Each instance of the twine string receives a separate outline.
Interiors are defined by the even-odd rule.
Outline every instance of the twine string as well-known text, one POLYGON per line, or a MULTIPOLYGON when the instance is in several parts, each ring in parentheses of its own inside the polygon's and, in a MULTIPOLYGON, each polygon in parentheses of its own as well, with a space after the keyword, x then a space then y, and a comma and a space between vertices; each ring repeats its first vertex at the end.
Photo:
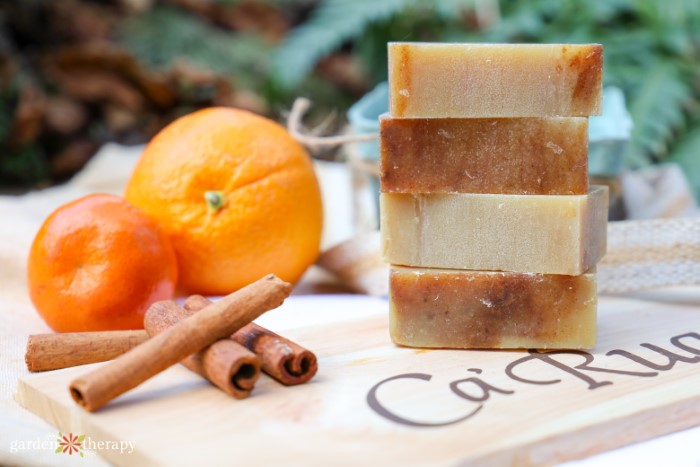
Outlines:
POLYGON ((302 120, 311 106, 311 100, 299 96, 294 102, 291 110, 287 119, 287 129, 294 139, 303 145, 313 150, 322 147, 330 147, 345 146, 344 151, 347 157, 347 161, 351 168, 376 177, 380 176, 380 169, 378 161, 372 161, 363 159, 356 147, 356 143, 376 141, 379 137, 379 133, 361 134, 345 134, 329 136, 318 136, 321 132, 327 128, 334 116, 330 114, 316 127, 308 132, 303 131, 302 120))

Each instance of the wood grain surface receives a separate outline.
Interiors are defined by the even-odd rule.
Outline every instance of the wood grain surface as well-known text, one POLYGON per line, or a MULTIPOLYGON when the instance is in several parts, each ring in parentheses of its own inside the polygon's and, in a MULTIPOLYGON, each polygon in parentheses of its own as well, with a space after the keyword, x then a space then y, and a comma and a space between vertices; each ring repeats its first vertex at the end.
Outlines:
POLYGON ((580 352, 476 351, 422 350, 395 347, 389 340, 387 317, 383 314, 283 331, 286 336, 315 351, 319 358, 319 372, 309 384, 287 388, 264 376, 249 399, 233 400, 185 368, 173 367, 94 413, 86 413, 69 399, 68 382, 99 364, 33 375, 20 381, 16 397, 19 403, 65 432, 85 434, 93 440, 126 440, 134 447, 130 455, 107 449, 97 453, 117 465, 167 465, 206 464, 266 465, 272 463, 290 465, 547 465, 582 457, 700 424, 700 308, 697 301, 671 303, 662 296, 647 295, 646 300, 607 297, 600 300, 598 345, 589 353, 580 352))

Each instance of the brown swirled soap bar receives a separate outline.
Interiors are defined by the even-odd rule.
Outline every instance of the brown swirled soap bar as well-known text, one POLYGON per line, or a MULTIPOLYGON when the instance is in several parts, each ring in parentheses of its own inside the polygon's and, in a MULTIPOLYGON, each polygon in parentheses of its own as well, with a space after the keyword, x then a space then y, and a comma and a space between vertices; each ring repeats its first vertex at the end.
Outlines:
POLYGON ((393 118, 387 114, 380 117, 381 139, 381 188, 383 192, 420 193, 446 193, 555 194, 559 195, 586 194, 588 190, 588 119, 580 117, 506 118, 393 118))
POLYGON ((568 116, 582 116, 600 115, 602 98, 602 46, 598 44, 566 45, 562 44, 465 44, 443 43, 406 43, 396 42, 388 45, 389 69, 389 105, 391 116, 401 118, 413 117, 446 118, 465 117, 470 118, 568 116))
POLYGON ((596 339, 596 287, 595 274, 591 272, 576 276, 484 271, 464 271, 441 269, 428 269, 392 266, 390 273, 390 329, 392 340, 398 344, 413 347, 440 348, 535 348, 548 349, 557 348, 580 349, 593 347, 596 339))

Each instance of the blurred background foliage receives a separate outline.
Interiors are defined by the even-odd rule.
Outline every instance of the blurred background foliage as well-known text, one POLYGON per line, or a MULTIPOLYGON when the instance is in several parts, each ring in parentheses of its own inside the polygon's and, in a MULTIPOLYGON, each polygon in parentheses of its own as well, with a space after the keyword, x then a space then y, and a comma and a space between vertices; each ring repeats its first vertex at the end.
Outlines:
POLYGON ((231 105, 282 119, 296 96, 306 96, 315 103, 311 124, 333 111, 338 115, 328 132, 340 130, 346 109, 376 83, 386 78, 386 42, 391 40, 490 42, 601 42, 605 48, 605 84, 618 86, 624 91, 635 125, 625 156, 626 165, 634 168, 669 160, 680 163, 700 196, 700 0, 193 0, 0 0, 0 187, 32 188, 61 181, 78 171, 103 142, 142 143, 177 116, 209 105, 231 105))

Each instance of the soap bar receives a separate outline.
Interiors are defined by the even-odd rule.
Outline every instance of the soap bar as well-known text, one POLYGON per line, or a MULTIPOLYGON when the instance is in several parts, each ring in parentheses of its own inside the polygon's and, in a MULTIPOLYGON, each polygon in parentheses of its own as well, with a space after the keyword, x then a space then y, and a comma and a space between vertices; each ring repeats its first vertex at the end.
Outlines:
POLYGON ((588 118, 579 117, 507 118, 423 118, 399 119, 384 115, 380 117, 381 139, 381 190, 385 192, 462 193, 547 194, 586 194, 588 190, 587 154, 588 148, 588 118))
POLYGON ((424 194, 380 193, 382 250, 385 261, 391 264, 421 267, 522 272, 550 274, 579 275, 595 265, 605 253, 607 226, 608 188, 604 186, 592 186, 588 195, 514 195, 492 194, 424 194))
POLYGON ((389 291, 390 305, 390 331, 392 339, 397 344, 414 347, 441 348, 497 348, 580 349, 593 347, 596 340, 596 283, 594 270, 577 276, 485 271, 463 271, 439 269, 427 269, 391 266, 389 291))
POLYGON ((431 117, 435 118, 458 117, 478 118, 501 117, 582 116, 600 115, 602 108, 602 46, 598 44, 571 45, 543 44, 468 44, 446 43, 407 43, 397 42, 388 44, 389 82, 389 109, 393 117, 431 117))

